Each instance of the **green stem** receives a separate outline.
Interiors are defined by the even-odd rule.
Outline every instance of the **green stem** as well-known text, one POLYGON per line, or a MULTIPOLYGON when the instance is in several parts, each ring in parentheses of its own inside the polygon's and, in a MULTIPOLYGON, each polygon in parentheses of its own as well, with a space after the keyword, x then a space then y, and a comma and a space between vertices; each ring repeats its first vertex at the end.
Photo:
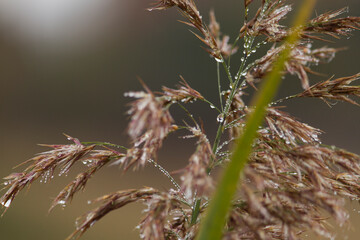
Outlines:
MULTIPOLYGON (((225 107, 223 111, 224 119, 228 115, 233 99, 238 89, 238 85, 240 80, 240 76, 242 72, 244 69, 246 61, 248 57, 249 56, 245 55, 243 60, 236 77, 234 82, 236 83, 232 84, 232 78, 227 65, 223 61, 223 65, 228 74, 231 78, 229 78, 229 79, 231 83, 231 91, 229 96, 225 104, 225 107)), ((215 152, 220 142, 222 134, 224 130, 224 128, 225 120, 221 122, 220 121, 215 139, 213 145, 213 152, 215 152)), ((252 40, 250 45, 249 46, 250 49, 253 41, 253 40, 252 40)), ((210 166, 209 171, 210 172, 211 171, 211 167, 210 166)), ((245 83, 245 79, 242 83, 242 84, 245 83)), ((210 164, 214 166, 214 163, 210 164)))
POLYGON ((179 192, 181 189, 181 187, 180 186, 170 174, 169 172, 160 165, 153 160, 151 159, 150 159, 147 161, 153 164, 155 168, 159 169, 171 182, 177 189, 179 192))
POLYGON ((223 112, 211 102, 208 100, 204 98, 205 99, 200 100, 203 101, 209 104, 210 106, 211 107, 218 111, 219 113, 223 112))
POLYGON ((222 96, 221 91, 221 86, 220 73, 219 64, 217 61, 217 75, 218 85, 219 97, 221 109, 222 112, 223 110, 222 96))
POLYGON ((298 95, 292 95, 290 96, 276 100, 276 101, 270 103, 269 105, 272 106, 282 102, 288 100, 298 97, 298 95))
MULTIPOLYGON (((233 83, 232 77, 228 67, 224 61, 222 61, 223 65, 228 77, 230 82, 231 90, 230 94, 225 104, 225 107, 223 111, 224 118, 226 118, 229 112, 231 104, 236 93, 238 89, 241 76, 244 71, 245 65, 251 51, 251 50, 255 37, 245 35, 248 33, 245 33, 244 40, 246 44, 244 44, 244 50, 246 51, 241 64, 237 73, 235 77, 235 82, 233 83)), ((213 152, 215 152, 220 142, 222 134, 224 130, 224 127, 225 121, 224 121, 219 124, 216 136, 213 145, 213 152)), ((264 14, 267 9, 269 4, 269 0, 267 0, 264 5, 263 9, 260 15, 260 19, 264 17, 264 14)), ((212 167, 212 166, 216 165, 215 163, 211 163, 210 168, 209 166, 208 171, 210 174, 212 167)), ((242 87, 246 82, 245 78, 241 83, 240 87, 242 87)))
POLYGON ((223 66, 227 76, 231 85, 233 85, 233 79, 231 74, 230 71, 229 67, 225 62, 224 58, 221 56, 221 62, 223 66))
POLYGON ((177 103, 178 105, 179 106, 183 109, 194 123, 196 126, 197 124, 197 123, 193 116, 189 111, 189 110, 182 105, 183 104, 177 103))

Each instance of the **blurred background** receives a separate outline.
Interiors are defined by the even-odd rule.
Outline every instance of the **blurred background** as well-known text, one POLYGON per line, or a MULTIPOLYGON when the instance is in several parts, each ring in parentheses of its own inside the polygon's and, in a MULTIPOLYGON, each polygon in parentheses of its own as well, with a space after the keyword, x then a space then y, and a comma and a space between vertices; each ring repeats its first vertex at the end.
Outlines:
MULTIPOLYGON (((62 133, 66 133, 83 141, 107 141, 127 145, 127 138, 125 133, 127 124, 126 105, 131 99, 124 98, 124 92, 142 89, 136 77, 140 76, 153 91, 160 90, 161 86, 173 87, 179 80, 180 74, 196 89, 212 101, 217 103, 216 64, 200 47, 201 43, 188 31, 188 27, 178 22, 181 17, 175 9, 159 12, 149 12, 145 10, 154 1, 114 0, 0 0, 0 176, 4 177, 13 171, 12 167, 46 149, 37 143, 67 143, 62 133)), ((7 240, 30 239, 65 239, 74 229, 75 218, 94 207, 87 204, 88 200, 116 190, 146 186, 165 189, 170 187, 166 178, 151 166, 139 171, 123 173, 115 167, 103 169, 90 180, 85 191, 77 195, 72 204, 63 210, 59 207, 49 214, 48 209, 53 198, 76 174, 75 170, 66 177, 57 177, 48 184, 34 184, 29 192, 25 191, 18 196, 0 222, 1 239, 7 240)), ((286 110, 304 122, 324 130, 322 141, 327 144, 341 147, 359 154, 360 108, 348 104, 338 103, 331 108, 320 100, 302 99, 286 102, 286 110)), ((84 235, 83 239, 138 239, 138 231, 134 228, 140 220, 142 204, 133 204, 109 214, 84 235)), ((360 44, 360 32, 355 32, 351 38, 324 44, 333 47, 347 47, 346 51, 339 52, 332 62, 313 69, 327 75, 324 77, 311 77, 312 82, 332 76, 338 77, 352 75, 359 71, 360 44)), ((243 3, 238 0, 217 1, 213 0, 197 0, 198 8, 207 22, 209 9, 214 8, 223 33, 230 35, 233 41, 243 20, 243 3)), ((184 167, 188 158, 194 150, 194 144, 175 138, 168 139, 159 156, 159 163, 170 171, 184 167)), ((350 224, 336 230, 339 239, 356 240, 360 233, 360 206, 354 202, 347 205, 350 215, 350 224)), ((349 15, 360 15, 360 0, 319 0, 314 14, 349 6, 349 15)), ((215 119, 211 122, 206 122, 205 129, 212 139, 215 134, 217 114, 200 103, 196 103, 189 107, 204 119, 215 119)), ((300 81, 294 77, 286 77, 278 97, 294 94, 301 91, 300 81)), ((181 120, 180 112, 174 111, 174 117, 181 120)), ((236 55, 232 62, 237 65, 240 56, 236 55)))

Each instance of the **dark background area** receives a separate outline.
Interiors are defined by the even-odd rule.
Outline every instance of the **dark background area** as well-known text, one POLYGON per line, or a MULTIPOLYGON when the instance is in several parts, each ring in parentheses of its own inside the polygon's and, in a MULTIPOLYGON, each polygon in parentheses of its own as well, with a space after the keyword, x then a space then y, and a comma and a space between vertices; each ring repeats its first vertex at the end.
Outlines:
MULTIPOLYGON (((192 87, 214 102, 218 103, 216 76, 216 63, 199 47, 202 43, 188 31, 188 27, 178 22, 181 17, 175 9, 159 12, 149 12, 145 10, 152 1, 117 0, 80 0, 76 1, 62 0, 38 0, 26 1, 4 0, 0 4, 0 176, 4 177, 13 171, 12 167, 47 149, 36 144, 41 143, 67 143, 62 133, 66 133, 83 141, 107 141, 126 145, 128 140, 125 133, 127 124, 126 105, 130 100, 124 97, 124 92, 142 89, 136 77, 140 76, 152 90, 159 91, 163 85, 174 87, 182 75, 192 87)), ((58 208, 47 214, 52 199, 78 173, 74 170, 66 177, 57 177, 48 184, 34 183, 29 192, 24 191, 16 199, 0 222, 0 239, 8 240, 27 239, 64 239, 73 231, 75 218, 94 207, 86 202, 107 193, 122 189, 149 186, 161 189, 170 188, 168 180, 151 166, 137 172, 130 171, 125 174, 115 167, 103 169, 90 180, 85 191, 77 195, 72 204, 64 209, 58 208)), ((339 102, 331 108, 322 101, 315 99, 301 99, 285 102, 286 110, 302 121, 323 130, 322 141, 327 144, 341 147, 359 154, 360 118, 359 107, 339 102)), ((133 204, 109 214, 84 235, 83 239, 138 239, 138 233, 135 227, 140 220, 142 204, 133 204)), ((348 50, 339 52, 334 60, 328 64, 313 68, 325 77, 311 76, 312 83, 322 79, 352 75, 359 72, 360 42, 360 32, 353 32, 352 38, 332 39, 335 43, 319 43, 314 46, 344 47, 348 50)), ((223 33, 228 34, 233 40, 242 24, 243 10, 242 1, 229 0, 225 1, 199 1, 198 7, 207 23, 209 9, 214 8, 223 33)), ((169 139, 163 148, 158 162, 170 171, 183 167, 194 149, 194 144, 173 137, 169 139)), ((350 225, 337 230, 339 239, 358 239, 360 219, 359 204, 354 202, 347 205, 350 215, 350 225)), ((360 16, 360 2, 356 0, 319 0, 314 14, 349 6, 349 15, 360 16)), ((190 108, 205 121, 205 130, 213 139, 216 127, 216 113, 204 104, 195 102, 190 108)), ((283 83, 278 97, 294 94, 302 90, 297 77, 288 76, 283 83)), ((239 54, 233 57, 233 71, 240 58, 239 54)), ((181 119, 180 111, 173 111, 175 118, 181 119)), ((223 77, 224 86, 227 80, 223 77)))

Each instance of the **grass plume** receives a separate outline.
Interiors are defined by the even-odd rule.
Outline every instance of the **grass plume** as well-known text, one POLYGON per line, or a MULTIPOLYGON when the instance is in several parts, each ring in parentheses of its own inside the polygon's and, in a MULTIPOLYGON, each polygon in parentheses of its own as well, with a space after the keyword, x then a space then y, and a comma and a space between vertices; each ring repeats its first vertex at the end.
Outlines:
POLYGON ((181 76, 179 86, 163 88, 155 92, 140 79, 144 91, 124 93, 132 99, 127 112, 129 119, 127 130, 129 141, 128 147, 106 142, 84 142, 66 135, 71 144, 42 145, 52 148, 23 163, 24 169, 5 177, 0 201, 5 213, 20 192, 38 180, 48 183, 58 171, 60 176, 65 175, 78 163, 85 164, 86 168, 61 190, 52 202, 50 210, 57 206, 66 207, 72 199, 89 185, 92 177, 106 166, 120 166, 124 173, 131 167, 135 170, 152 165, 168 178, 175 188, 159 190, 151 187, 121 190, 102 196, 90 202, 99 205, 77 219, 76 229, 67 239, 78 239, 96 223, 108 214, 130 203, 139 202, 145 205, 144 215, 138 226, 140 238, 145 240, 190 239, 302 239, 305 233, 310 231, 330 239, 334 236, 327 226, 328 215, 341 225, 348 221, 348 215, 344 207, 345 199, 360 200, 360 156, 345 150, 323 144, 320 137, 322 131, 298 120, 278 105, 294 98, 316 98, 326 102, 333 101, 342 101, 359 106, 357 99, 360 95, 359 86, 353 84, 360 78, 359 73, 347 77, 329 78, 310 85, 317 63, 326 64, 334 59, 337 52, 344 49, 325 47, 314 48, 313 43, 329 42, 328 35, 333 41, 348 36, 360 27, 360 17, 342 17, 347 8, 322 13, 306 21, 314 1, 306 0, 294 25, 286 26, 283 21, 295 7, 286 1, 274 0, 260 0, 257 8, 254 0, 244 0, 243 24, 238 26, 236 39, 231 44, 229 36, 221 32, 221 25, 215 15, 215 9, 209 12, 209 23, 205 22, 194 0, 157 0, 148 10, 164 11, 176 8, 184 19, 185 26, 195 29, 194 35, 203 42, 206 51, 217 65, 217 74, 212 83, 218 84, 220 106, 212 103, 181 76), (186 166, 171 173, 162 166, 158 153, 169 135, 180 130, 188 133, 183 139, 193 138, 197 140, 186 166), (196 100, 214 110, 218 115, 216 119, 205 118, 205 121, 217 121, 216 137, 210 138, 206 133, 205 124, 195 119, 187 106, 196 100), (300 81, 300 93, 272 101, 281 77, 288 74, 296 75, 300 81), (247 103, 242 97, 249 92, 249 86, 255 89, 254 101, 247 103), (180 108, 184 113, 183 117, 173 118, 170 108, 180 108), (213 171, 220 168, 226 169, 220 181, 214 177, 213 171), (220 86, 221 67, 227 78, 227 85, 220 86), (237 66, 229 60, 236 57, 240 60, 237 66), (263 53, 255 60, 254 52, 263 53), (179 174, 179 180, 175 179, 174 174, 179 174))

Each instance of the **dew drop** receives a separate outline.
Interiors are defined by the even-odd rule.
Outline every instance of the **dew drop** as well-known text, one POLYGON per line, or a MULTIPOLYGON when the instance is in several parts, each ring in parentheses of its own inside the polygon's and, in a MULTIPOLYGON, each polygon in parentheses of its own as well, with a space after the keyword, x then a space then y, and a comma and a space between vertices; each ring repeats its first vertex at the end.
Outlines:
POLYGON ((224 62, 223 61, 223 59, 221 58, 216 58, 215 56, 215 60, 220 63, 224 62))
POLYGON ((217 121, 221 123, 224 121, 224 114, 219 114, 217 117, 217 121))
POLYGON ((5 202, 1 202, 2 205, 7 208, 9 207, 12 201, 13 200, 9 199, 5 202))
POLYGON ((242 63, 245 59, 243 56, 241 59, 242 63))
POLYGON ((214 105, 210 105, 210 108, 214 109, 216 107, 214 105))

